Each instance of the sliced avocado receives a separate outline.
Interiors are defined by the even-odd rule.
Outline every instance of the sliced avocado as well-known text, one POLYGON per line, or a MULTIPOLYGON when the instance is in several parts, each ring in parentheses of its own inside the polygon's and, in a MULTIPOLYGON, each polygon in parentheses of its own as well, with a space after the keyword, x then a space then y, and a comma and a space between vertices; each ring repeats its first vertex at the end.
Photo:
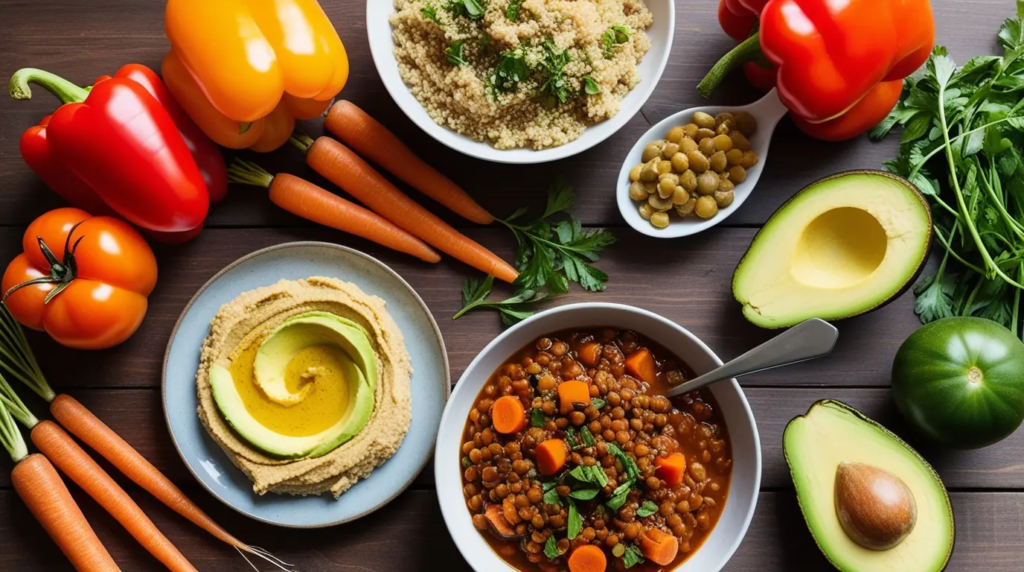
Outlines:
POLYGON ((796 194, 774 214, 756 236, 734 273, 733 296, 742 304, 745 317, 754 324, 767 328, 789 327, 809 318, 840 319, 864 313, 883 305, 903 292, 911 285, 927 259, 931 234, 931 216, 927 201, 911 183, 887 172, 866 170, 841 173, 815 182, 796 194))
MULTIPOLYGON (((849 406, 832 399, 814 403, 806 415, 797 417, 788 424, 784 434, 784 451, 796 489, 797 498, 807 524, 818 546, 833 565, 845 572, 937 572, 944 569, 952 551, 954 539, 953 513, 945 487, 931 466, 915 451, 895 435, 849 406), (849 495, 857 500, 842 499, 842 481, 849 478, 851 467, 859 467, 858 472, 868 478, 880 477, 888 490, 895 490, 886 481, 901 483, 909 493, 910 499, 897 499, 910 509, 909 526, 901 528, 883 520, 872 522, 871 516, 892 514, 893 495, 882 493, 876 500, 862 494, 849 495), (845 502, 861 502, 856 508, 868 528, 860 530, 876 540, 887 534, 870 549, 863 545, 873 545, 848 526, 847 519, 839 518, 845 502)), ((868 486, 854 492, 870 491, 873 487, 868 486)))
POLYGON ((348 384, 349 396, 347 411, 332 426, 313 435, 297 436, 281 434, 260 423, 247 409, 229 369, 216 364, 211 367, 210 380, 214 400, 223 418, 242 439, 268 455, 284 458, 317 457, 325 454, 358 434, 373 414, 377 373, 376 356, 367 333, 354 322, 326 312, 309 312, 290 318, 273 330, 264 340, 256 353, 253 383, 260 383, 259 379, 270 380, 260 387, 266 395, 268 389, 284 397, 284 406, 297 397, 301 400, 304 390, 294 393, 288 391, 284 383, 283 372, 293 357, 305 348, 321 345, 337 345, 342 351, 340 362, 348 384))

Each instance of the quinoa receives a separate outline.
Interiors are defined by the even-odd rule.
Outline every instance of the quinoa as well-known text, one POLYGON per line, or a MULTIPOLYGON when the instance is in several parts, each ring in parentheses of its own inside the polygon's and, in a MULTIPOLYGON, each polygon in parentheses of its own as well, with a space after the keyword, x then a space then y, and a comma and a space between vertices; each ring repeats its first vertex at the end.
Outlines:
POLYGON ((514 22, 507 17, 510 0, 476 0, 484 13, 473 20, 464 9, 464 0, 394 0, 396 11, 390 18, 400 76, 436 123, 479 141, 487 141, 498 149, 530 147, 536 150, 563 145, 578 138, 587 126, 613 117, 620 109, 621 100, 641 81, 636 67, 651 46, 645 31, 654 21, 642 0, 523 0, 514 22), (514 82, 496 71, 515 66, 525 76, 514 82))

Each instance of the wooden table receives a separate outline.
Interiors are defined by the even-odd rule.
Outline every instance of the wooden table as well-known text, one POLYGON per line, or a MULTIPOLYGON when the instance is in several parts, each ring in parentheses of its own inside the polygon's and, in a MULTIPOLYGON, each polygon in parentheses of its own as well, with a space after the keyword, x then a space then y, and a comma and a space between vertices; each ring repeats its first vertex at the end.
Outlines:
MULTIPOLYGON (((757 194, 727 222, 694 238, 665 242, 643 237, 624 226, 614 202, 614 183, 623 155, 649 126, 677 110, 702 103, 693 87, 715 59, 732 45, 716 24, 714 0, 679 2, 673 54, 659 86, 645 107, 617 135, 588 152, 558 163, 527 167, 499 166, 465 157, 436 143, 407 120, 384 90, 368 52, 363 0, 322 0, 349 51, 352 74, 343 96, 362 106, 501 217, 523 204, 542 209, 546 185, 558 174, 565 174, 578 192, 574 212, 586 225, 612 227, 621 240, 598 264, 612 277, 605 294, 586 294, 577 290, 551 304, 599 300, 632 304, 657 312, 687 327, 727 360, 771 335, 745 322, 730 294, 732 272, 757 230, 777 207, 803 185, 840 169, 876 168, 895 151, 895 138, 876 145, 864 139, 838 144, 821 143, 802 136, 788 120, 781 122, 757 194)), ((185 304, 201 285, 226 264, 258 248, 295 240, 331 240, 361 249, 391 265, 420 292, 443 330, 455 381, 473 356, 502 329, 496 314, 476 313, 453 322, 462 281, 476 273, 450 260, 430 266, 334 231, 316 228, 274 207, 259 189, 233 188, 227 201, 213 209, 202 236, 183 247, 156 246, 161 275, 146 322, 132 339, 114 350, 86 353, 65 349, 36 334, 31 341, 54 386, 77 397, 189 493, 192 498, 238 537, 272 551, 305 571, 376 570, 468 569, 443 526, 429 469, 412 488, 382 510, 351 525, 307 531, 276 528, 251 521, 220 504, 194 482, 170 442, 160 403, 160 368, 169 334, 185 304)), ((747 537, 726 569, 732 571, 829 570, 802 521, 781 449, 781 435, 787 421, 823 397, 841 399, 905 436, 935 465, 950 491, 957 522, 957 542, 949 570, 1021 570, 1024 550, 1024 431, 982 451, 950 452, 927 447, 908 432, 889 396, 889 367, 898 345, 918 326, 911 294, 876 312, 841 323, 839 346, 829 359, 742 379, 758 423, 763 455, 762 495, 747 537)), ((163 2, 155 0, 0 0, 3 28, 0 38, 0 78, 24 66, 41 67, 84 85, 127 62, 140 62, 157 68, 168 45, 163 33, 163 2)), ((18 252, 23 228, 38 215, 63 203, 24 166, 17 149, 20 133, 55 108, 55 100, 40 89, 29 103, 0 98, 0 261, 8 261, 18 252)), ((69 565, 10 488, 8 463, 0 464, 0 570, 70 570, 69 565)), ((938 37, 960 63, 974 55, 995 52, 995 31, 1014 6, 1005 0, 934 0, 938 37)), ((135 486, 124 485, 172 541, 200 570, 248 570, 239 556, 178 517, 135 486)), ((72 493, 123 570, 156 570, 159 566, 104 511, 72 485, 72 493)), ((513 253, 513 238, 502 229, 467 227, 467 234, 509 259, 513 253)), ((297 152, 286 148, 259 160, 275 169, 311 176, 297 152)), ((740 103, 755 97, 740 78, 733 78, 721 92, 722 103, 740 103)), ((33 397, 29 406, 41 413, 45 405, 33 397)), ((305 126, 318 135, 319 124, 305 126)))

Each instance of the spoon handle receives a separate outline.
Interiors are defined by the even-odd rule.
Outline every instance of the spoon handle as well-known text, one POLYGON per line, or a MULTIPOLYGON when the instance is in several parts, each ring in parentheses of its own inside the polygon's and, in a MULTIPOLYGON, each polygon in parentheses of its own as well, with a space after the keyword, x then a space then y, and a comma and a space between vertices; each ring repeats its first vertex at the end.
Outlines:
POLYGON ((835 327, 820 319, 814 318, 803 322, 723 365, 711 371, 679 385, 668 391, 667 396, 672 397, 698 389, 716 381, 810 360, 827 355, 832 351, 838 336, 838 331, 835 327))

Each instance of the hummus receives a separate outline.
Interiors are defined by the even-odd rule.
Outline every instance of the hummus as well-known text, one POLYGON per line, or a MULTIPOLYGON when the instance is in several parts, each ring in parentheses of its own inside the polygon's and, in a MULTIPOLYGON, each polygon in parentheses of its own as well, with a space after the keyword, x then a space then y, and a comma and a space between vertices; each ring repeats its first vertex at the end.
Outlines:
MULTIPOLYGON (((411 421, 410 379, 412 370, 402 334, 386 310, 384 300, 366 294, 355 285, 332 278, 314 277, 303 280, 285 281, 244 293, 222 307, 210 323, 210 332, 203 345, 197 379, 198 413, 204 427, 235 464, 252 480, 255 493, 319 494, 330 491, 336 498, 393 455, 403 441, 411 421), (286 380, 259 383, 253 373, 257 354, 269 335, 304 319, 322 322, 324 316, 337 318, 341 329, 358 330, 376 362, 352 375, 372 372, 376 378, 363 383, 372 393, 373 408, 357 426, 337 447, 321 444, 317 452, 291 458, 268 454, 274 448, 255 446, 238 430, 239 422, 226 417, 220 393, 214 396, 218 372, 230 372, 235 387, 229 388, 237 401, 245 404, 242 414, 250 424, 255 423, 261 435, 279 433, 287 440, 319 430, 316 414, 297 417, 314 426, 303 434, 303 427, 294 427, 295 410, 307 396, 315 398, 318 372, 334 370, 326 367, 303 368, 301 385, 281 396, 286 380), (275 410, 291 425, 269 422, 275 410)), ((334 397, 340 391, 324 391, 320 395, 334 397)), ((355 367, 333 369, 355 371, 355 367)))

